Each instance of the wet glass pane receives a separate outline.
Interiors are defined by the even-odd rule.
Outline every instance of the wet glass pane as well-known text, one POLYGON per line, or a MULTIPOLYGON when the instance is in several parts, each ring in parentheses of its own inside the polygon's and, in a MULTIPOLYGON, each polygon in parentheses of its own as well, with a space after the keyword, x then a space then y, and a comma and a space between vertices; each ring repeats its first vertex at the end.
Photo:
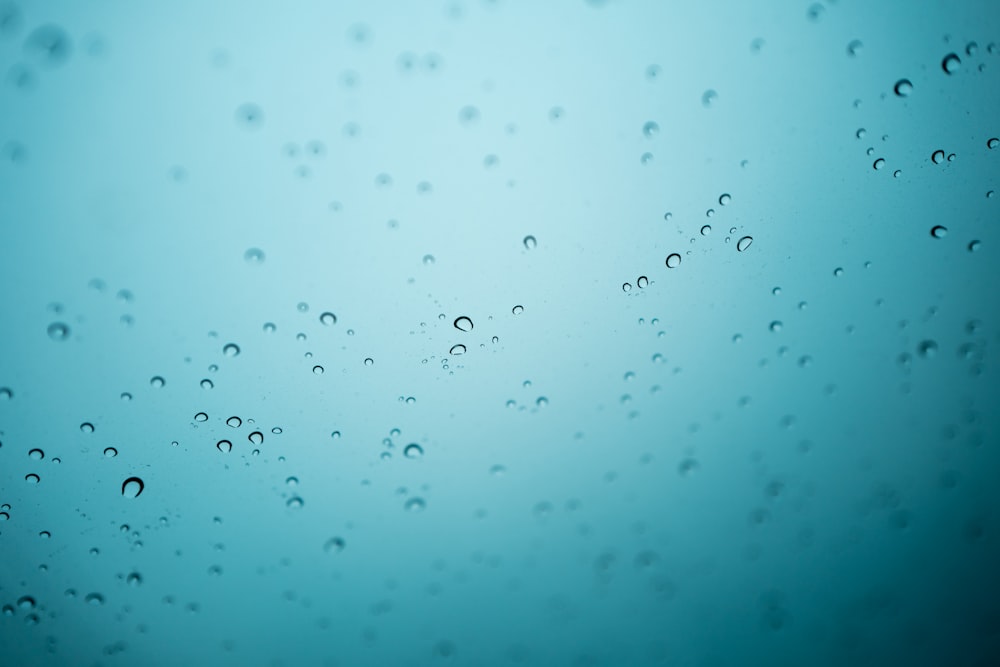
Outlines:
POLYGON ((1000 650, 1000 423, 1000 260, 1000 7, 994 2, 640 2, 621 0, 252 3, 1 1, 0 25, 0 665, 535 665, 539 666, 994 665, 1000 650))

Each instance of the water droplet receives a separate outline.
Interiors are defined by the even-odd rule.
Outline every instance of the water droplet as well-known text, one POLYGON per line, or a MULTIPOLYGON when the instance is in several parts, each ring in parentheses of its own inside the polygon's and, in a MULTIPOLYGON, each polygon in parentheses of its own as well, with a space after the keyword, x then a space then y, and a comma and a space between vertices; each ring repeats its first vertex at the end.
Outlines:
POLYGON ((565 112, 563 108, 557 106, 551 108, 549 112, 549 118, 551 122, 556 122, 563 118, 565 112))
POLYGON ((681 261, 681 255, 677 253, 672 253, 666 257, 665 263, 668 268, 676 268, 680 265, 681 261))
POLYGON ((235 428, 241 427, 242 423, 242 419, 237 416, 231 416, 226 422, 228 426, 235 428))
POLYGON ((540 407, 544 407, 548 405, 549 402, 547 398, 543 396, 541 396, 536 399, 536 406, 540 407))
POLYGON ((199 412, 194 416, 194 420, 198 422, 203 422, 207 421, 208 417, 206 413, 202 412, 199 412))
POLYGON ((1000 145, 1000 138, 995 137, 988 139, 987 144, 988 149, 993 149, 1000 145))
POLYGON ((331 432, 331 438, 336 440, 337 439, 341 438, 341 432, 337 430, 331 432))
POLYGON ((925 359, 933 358, 938 353, 938 344, 933 340, 928 339, 920 342, 918 345, 917 349, 919 356, 925 359))
POLYGON ((27 57, 43 67, 53 67, 61 65, 69 59, 72 50, 69 36, 61 27, 51 24, 46 24, 37 28, 29 34, 24 43, 24 50, 27 57))
POLYGON ((974 56, 978 51, 978 44, 973 41, 967 44, 965 52, 969 56, 974 56))
POLYGON ((655 136, 659 131, 659 126, 656 122, 652 121, 647 121, 643 126, 642 130, 644 135, 649 138, 655 136))
POLYGON ((949 53, 942 59, 942 70, 949 75, 954 73, 960 69, 961 63, 960 59, 956 53, 949 53))
POLYGON ((104 449, 104 456, 108 458, 115 458, 118 454, 117 448, 112 447, 108 447, 104 449))
POLYGON ((7 521, 9 520, 10 516, 6 511, 0 511, 0 521, 7 521))
POLYGON ((743 252, 749 248, 753 241, 753 238, 750 236, 744 236, 738 240, 736 247, 739 252, 743 252))
POLYGON ((304 506, 304 500, 299 496, 291 496, 286 502, 286 506, 291 509, 298 509, 304 506))
POLYGON ((122 392, 120 395, 120 399, 123 401, 128 402, 132 400, 132 394, 128 392, 122 392))
POLYGON ((27 611, 32 610, 36 606, 36 602, 34 598, 26 595, 21 597, 17 601, 17 607, 23 611, 27 611))
POLYGON ((237 123, 249 129, 254 129, 259 127, 263 122, 263 113, 260 107, 251 103, 245 103, 237 108, 235 112, 235 116, 237 123))
POLYGON ((455 356, 465 354, 467 350, 466 346, 462 344, 454 344, 450 349, 448 353, 455 356))
POLYGON ((933 238, 940 239, 945 238, 949 230, 944 226, 940 225, 936 225, 931 228, 930 233, 933 238))
POLYGON ((623 292, 627 292, 631 291, 632 287, 631 283, 626 282, 622 284, 622 288, 623 292))
POLYGON ((705 108, 710 108, 714 104, 718 97, 717 91, 711 89, 707 89, 703 94, 701 99, 702 103, 705 108))
POLYGON ((647 276, 641 276, 637 279, 636 283, 639 288, 643 288, 647 287, 649 282, 647 276))
POLYGON ((33 460, 42 460, 44 457, 44 453, 42 449, 34 448, 36 449, 31 449, 28 453, 29 458, 33 460))
POLYGON ((144 482, 138 477, 133 476, 128 478, 122 483, 121 492, 124 497, 132 499, 133 498, 137 498, 144 490, 144 482))
POLYGON ((412 459, 421 458, 423 455, 423 449, 419 444, 415 443, 410 443, 405 447, 403 452, 405 457, 412 459))
POLYGON ((247 263, 258 265, 263 263, 265 258, 264 252, 258 248, 248 248, 244 254, 244 258, 247 263))
POLYGON ((264 439, 262 432, 258 431, 254 431, 248 435, 248 440, 253 444, 258 446, 262 444, 264 439))
POLYGON ((434 264, 436 260, 435 260, 434 256, 430 254, 426 254, 423 258, 422 260, 425 266, 426 265, 430 265, 434 264))
POLYGON ((769 327, 770 331, 776 333, 781 331, 783 327, 782 321, 775 320, 770 323, 769 327))
POLYGON ((909 80, 904 78, 897 81, 894 86, 894 91, 897 96, 902 97, 906 97, 910 95, 913 89, 913 85, 909 80))
POLYGON ((968 245, 968 250, 971 252, 977 252, 981 246, 981 242, 978 240, 972 240, 968 245))
POLYGON ((223 348, 223 354, 228 357, 235 357, 240 354, 240 350, 239 346, 234 343, 227 343, 223 348))
POLYGON ((937 150, 932 153, 931 159, 934 164, 942 164, 945 159, 945 154, 943 150, 937 150))
POLYGON ((58 341, 64 341, 68 339, 70 335, 70 330, 67 324, 56 322, 49 325, 47 329, 48 336, 53 340, 58 341))
POLYGON ((409 512, 414 513, 422 512, 426 507, 426 503, 421 497, 414 497, 407 500, 404 504, 404 509, 409 512))
POLYGON ((127 575, 126 580, 127 585, 133 587, 137 587, 141 585, 143 581, 142 576, 137 572, 133 571, 127 575))
POLYGON ((263 325, 263 330, 268 333, 274 333, 276 330, 276 326, 274 323, 268 322, 263 325))
POLYGON ((461 331, 466 332, 471 331, 474 325, 472 321, 469 317, 465 316, 460 316, 454 320, 453 324, 455 328, 461 331))
POLYGON ((39 475, 32 473, 30 473, 25 476, 25 481, 33 485, 39 483, 40 479, 39 475))
POLYGON ((323 366, 319 365, 315 365, 312 369, 313 373, 318 375, 323 374, 325 370, 323 366))
POLYGON ((369 357, 366 357, 363 362, 365 366, 371 366, 375 363, 374 362, 373 358, 369 357))
POLYGON ((416 401, 415 397, 411 396, 409 396, 405 398, 405 403, 408 404, 414 404, 416 401))
POLYGON ((644 152, 640 157, 640 161, 642 165, 648 164, 653 161, 654 157, 652 153, 648 152, 644 152))
POLYGON ((339 553, 343 551, 346 545, 345 540, 340 537, 331 537, 324 543, 323 548, 326 553, 339 553))
POLYGON ((104 598, 101 594, 97 593, 89 593, 84 597, 85 602, 93 606, 102 606, 104 603, 104 598))
POLYGON ((873 164, 873 169, 878 170, 882 169, 885 165, 885 160, 882 158, 877 158, 873 164))
POLYGON ((211 389, 214 387, 214 383, 209 379, 201 379, 200 384, 201 388, 206 389, 211 389))
POLYGON ((646 67, 645 74, 646 80, 652 81, 656 80, 660 75, 662 71, 661 66, 654 64, 652 64, 646 67))
POLYGON ((155 388, 162 388, 165 384, 165 380, 160 376, 153 376, 150 381, 150 385, 155 388))
POLYGON ((537 241, 535 237, 531 235, 524 236, 523 243, 524 247, 529 250, 534 249, 537 245, 537 241))

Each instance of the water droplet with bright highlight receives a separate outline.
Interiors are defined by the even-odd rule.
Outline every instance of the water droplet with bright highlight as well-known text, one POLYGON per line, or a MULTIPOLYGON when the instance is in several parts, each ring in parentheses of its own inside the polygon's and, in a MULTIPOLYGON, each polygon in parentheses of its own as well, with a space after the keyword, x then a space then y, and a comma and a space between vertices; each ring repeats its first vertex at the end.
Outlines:
POLYGON ((122 483, 121 492, 123 497, 131 499, 137 498, 144 490, 144 483, 141 478, 134 476, 128 478, 122 483))

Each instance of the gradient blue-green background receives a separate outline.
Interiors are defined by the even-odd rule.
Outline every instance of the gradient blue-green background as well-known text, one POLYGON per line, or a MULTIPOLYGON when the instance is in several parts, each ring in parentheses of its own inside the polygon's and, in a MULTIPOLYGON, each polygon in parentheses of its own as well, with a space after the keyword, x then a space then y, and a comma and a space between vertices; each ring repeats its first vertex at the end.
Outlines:
POLYGON ((470 665, 607 666, 1000 665, 999 264, 1000 146, 1000 4, 968 1, 768 1, 140 2, 0 1, 0 665, 470 665), (146 485, 138 498, 123 497, 122 482, 135 475, 146 485), (962 61, 950 74, 941 63, 952 52, 962 61), (461 315, 475 323, 467 333, 452 326, 461 315))

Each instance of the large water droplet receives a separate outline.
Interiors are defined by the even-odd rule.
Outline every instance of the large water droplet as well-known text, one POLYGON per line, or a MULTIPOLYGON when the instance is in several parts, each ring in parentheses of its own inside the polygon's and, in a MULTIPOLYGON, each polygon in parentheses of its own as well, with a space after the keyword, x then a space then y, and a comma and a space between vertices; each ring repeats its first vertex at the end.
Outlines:
POLYGON ((40 478, 38 474, 30 473, 25 476, 25 481, 30 484, 34 485, 40 483, 40 478))
POLYGON ((753 239, 751 236, 744 236, 739 239, 736 246, 738 251, 742 252, 746 250, 752 245, 753 239))
POLYGON ((88 422, 83 422, 80 426, 81 432, 86 433, 94 433, 94 425, 88 422))
POLYGON ((113 447, 108 447, 104 449, 104 456, 108 458, 113 458, 117 457, 118 453, 117 449, 113 447))
POLYGON ((70 330, 67 324, 59 322, 54 322, 48 326, 47 331, 49 337, 53 340, 60 341, 64 341, 68 339, 70 335, 70 330))
POLYGON ((419 444, 415 443, 409 443, 404 449, 404 457, 412 459, 421 458, 423 454, 423 449, 419 444))
POLYGON ((320 315, 320 322, 324 325, 330 326, 337 323, 337 319, 336 315, 331 312, 327 311, 320 315))
POLYGON ((873 169, 878 170, 882 169, 885 165, 886 161, 882 158, 877 158, 873 164, 873 169))
POLYGON ((144 490, 144 481, 138 477, 134 476, 128 478, 122 483, 121 492, 124 497, 132 499, 133 498, 137 498, 144 490))
POLYGON ((649 282, 647 276, 641 276, 636 280, 636 285, 641 289, 647 287, 649 282))
POLYGON ((668 268, 676 268, 680 265, 681 261, 681 255, 677 253, 672 253, 666 257, 665 263, 668 268))
POLYGON ((33 460, 41 460, 44 458, 44 454, 43 450, 38 448, 33 448, 28 453, 29 458, 33 460))
POLYGON ((536 238, 532 235, 528 235, 524 237, 523 242, 524 247, 529 250, 533 249, 537 246, 537 242, 536 238))
POLYGON ((219 451, 225 453, 229 453, 232 449, 232 442, 226 439, 223 439, 218 441, 216 446, 219 451))
POLYGON ((208 417, 207 413, 202 412, 198 412, 194 417, 195 422, 203 422, 207 421, 208 417))
POLYGON ((235 357, 240 354, 240 350, 239 346, 234 343, 229 343, 224 346, 223 350, 223 354, 228 357, 235 357))
POLYGON ((995 137, 988 139, 987 144, 987 149, 995 149, 1000 143, 1000 138, 995 137))
POLYGON ((455 328, 461 331, 466 332, 471 331, 474 326, 472 321, 469 317, 465 316, 460 316, 454 320, 453 324, 455 328))
POLYGON ((462 344, 455 344, 449 349, 449 354, 457 356, 460 355, 465 354, 467 350, 466 346, 462 344))
POLYGON ((904 78, 897 81, 894 86, 894 91, 897 96, 902 97, 907 97, 912 93, 913 85, 909 80, 904 78))
POLYGON ((931 228, 930 233, 933 238, 940 239, 944 238, 947 234, 948 230, 945 226, 941 225, 936 225, 931 228))
POLYGON ((404 504, 404 509, 409 512, 414 513, 422 512, 426 507, 426 503, 421 497, 414 497, 407 500, 404 504))
POLYGON ((942 59, 942 68, 945 73, 952 74, 960 69, 961 63, 959 56, 954 53, 949 53, 942 59))
POLYGON ((150 381, 150 385, 155 388, 162 388, 165 384, 165 380, 160 376, 153 376, 150 381))
POLYGON ((242 419, 237 416, 231 416, 226 422, 228 426, 235 428, 241 427, 242 423, 242 419))
POLYGON ((945 154, 943 150, 937 150, 932 153, 931 159, 934 164, 942 164, 945 160, 945 154))
POLYGON ((248 435, 248 439, 252 444, 257 445, 262 445, 264 438, 262 432, 258 431, 254 431, 248 435))

